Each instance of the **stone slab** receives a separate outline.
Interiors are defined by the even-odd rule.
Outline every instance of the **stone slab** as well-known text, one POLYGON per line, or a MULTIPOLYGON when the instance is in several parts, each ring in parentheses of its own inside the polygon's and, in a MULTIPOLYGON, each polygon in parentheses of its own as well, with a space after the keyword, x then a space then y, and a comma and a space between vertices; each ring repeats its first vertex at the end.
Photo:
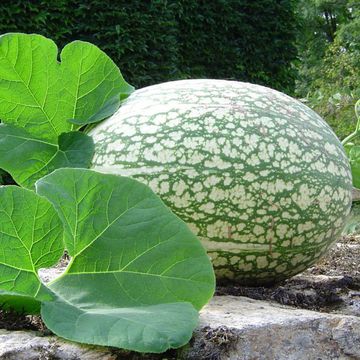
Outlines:
MULTIPOLYGON (((170 355, 147 355, 145 359, 221 360, 243 360, 267 359, 271 360, 348 359, 360 359, 360 317, 340 314, 331 314, 293 308, 270 302, 235 296, 216 296, 201 312, 200 323, 190 344, 170 355)), ((0 330, 0 359, 13 360, 31 360, 46 359, 73 360, 78 359, 95 360, 138 359, 140 354, 115 352, 110 349, 84 346, 62 340, 54 336, 40 336, 36 332, 22 331, 11 332, 4 330, 0 330)))
POLYGON ((245 297, 218 296, 202 311, 200 325, 196 332, 192 341, 192 347, 188 350, 187 359, 217 359, 221 360, 250 359, 294 360, 323 359, 360 359, 360 317, 323 313, 312 311, 292 308, 269 302, 250 299, 245 297))
POLYGON ((7 360, 83 360, 117 360, 107 349, 85 346, 65 341, 55 336, 41 336, 33 331, 8 331, 0 328, 0 359, 7 360))

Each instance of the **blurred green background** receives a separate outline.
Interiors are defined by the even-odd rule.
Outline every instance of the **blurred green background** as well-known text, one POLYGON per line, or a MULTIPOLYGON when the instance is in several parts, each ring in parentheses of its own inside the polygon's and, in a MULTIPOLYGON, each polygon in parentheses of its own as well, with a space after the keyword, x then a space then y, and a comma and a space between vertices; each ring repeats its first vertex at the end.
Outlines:
POLYGON ((110 55, 120 68, 127 80, 138 88, 165 81, 186 78, 217 78, 241 80, 269 86, 301 99, 325 118, 341 139, 355 127, 354 104, 360 94, 360 0, 196 0, 131 0, 93 0, 83 1, 75 0, 39 1, 3 0, 0 4, 0 33, 15 32, 39 33, 53 39, 60 48, 72 40, 78 39, 93 42, 110 55))

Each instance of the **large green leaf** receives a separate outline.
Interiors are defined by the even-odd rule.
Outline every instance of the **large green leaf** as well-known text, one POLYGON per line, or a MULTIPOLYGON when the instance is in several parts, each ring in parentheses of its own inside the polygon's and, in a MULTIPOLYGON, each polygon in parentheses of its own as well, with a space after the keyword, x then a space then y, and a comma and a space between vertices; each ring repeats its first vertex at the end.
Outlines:
POLYGON ((31 134, 25 130, 11 125, 0 124, 0 167, 10 173, 16 182, 20 185, 27 188, 32 188, 37 180, 58 168, 67 167, 89 167, 93 156, 94 146, 92 139, 84 133, 78 132, 70 132, 59 135, 58 145, 56 145, 41 139, 31 134))
POLYGON ((190 340, 192 333, 198 322, 198 313, 191 304, 182 302, 174 303, 162 303, 157 305, 120 307, 112 306, 96 305, 97 295, 92 303, 85 303, 81 306, 70 303, 63 298, 56 301, 42 303, 42 316, 47 326, 58 335, 71 340, 86 343, 113 346, 140 352, 153 352, 158 353, 163 352, 170 348, 177 348, 184 345, 190 340))
POLYGON ((39 307, 38 301, 53 299, 51 293, 41 282, 37 273, 38 269, 55 265, 63 253, 64 247, 62 239, 63 233, 62 223, 52 205, 45 199, 40 197, 33 192, 14 186, 0 187, 0 303, 5 303, 6 308, 24 309, 25 311, 34 312, 39 307))
POLYGON ((57 334, 68 339, 86 343, 115 346, 139 351, 160 352, 170 347, 179 347, 188 341, 197 321, 197 314, 194 308, 199 309, 210 299, 214 290, 214 276, 210 262, 203 247, 184 222, 174 215, 149 188, 133 179, 97 173, 89 170, 73 169, 60 169, 37 181, 36 188, 38 193, 46 197, 52 202, 64 224, 65 243, 72 260, 65 274, 53 282, 50 287, 58 296, 57 302, 44 303, 42 310, 43 319, 49 328, 57 334))
POLYGON ((4 122, 24 128, 33 135, 56 144, 59 135, 79 128, 67 120, 74 119, 84 121, 100 111, 109 100, 116 96, 125 96, 132 92, 133 88, 125 82, 118 68, 108 56, 95 46, 87 42, 75 41, 65 46, 60 55, 61 62, 57 62, 58 48, 54 42, 39 35, 34 35, 11 33, 0 36, 0 119, 4 122))
POLYGON ((121 104, 122 98, 117 95, 108 100, 101 109, 100 109, 94 114, 89 118, 85 119, 70 119, 69 121, 74 124, 77 125, 81 126, 89 124, 93 124, 105 119, 113 114, 119 109, 121 104))

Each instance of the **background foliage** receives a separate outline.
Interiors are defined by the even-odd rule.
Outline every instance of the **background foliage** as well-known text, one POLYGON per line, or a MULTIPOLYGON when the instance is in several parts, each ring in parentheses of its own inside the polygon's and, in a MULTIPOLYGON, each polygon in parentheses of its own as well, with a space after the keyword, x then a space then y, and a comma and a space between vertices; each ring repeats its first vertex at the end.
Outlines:
POLYGON ((119 66, 127 80, 138 88, 155 83, 182 78, 220 78, 242 80, 266 85, 303 99, 311 107, 321 114, 333 128, 339 137, 343 138, 353 130, 356 122, 353 107, 360 94, 360 0, 152 0, 87 0, 36 0, 3 0, 0 4, 0 33, 15 31, 31 33, 40 33, 55 40, 60 47, 75 39, 90 41, 106 51, 119 66))
POLYGON ((309 105, 322 115, 333 128, 339 137, 343 138, 355 129, 356 121, 354 110, 355 103, 360 97, 360 2, 356 0, 299 0, 298 15, 302 25, 298 37, 299 63, 298 62, 299 74, 297 82, 297 95, 306 99, 309 105))
POLYGON ((0 4, 0 33, 12 31, 31 33, 36 32, 53 39, 61 47, 71 40, 77 39, 90 41, 105 51, 118 65, 129 82, 138 87, 180 78, 221 78, 243 80, 266 85, 290 93, 294 91, 296 70, 291 64, 296 57, 295 41, 297 25, 294 0, 150 0, 146 1, 142 0, 95 0, 85 1, 75 0, 39 1, 3 0, 0 4))

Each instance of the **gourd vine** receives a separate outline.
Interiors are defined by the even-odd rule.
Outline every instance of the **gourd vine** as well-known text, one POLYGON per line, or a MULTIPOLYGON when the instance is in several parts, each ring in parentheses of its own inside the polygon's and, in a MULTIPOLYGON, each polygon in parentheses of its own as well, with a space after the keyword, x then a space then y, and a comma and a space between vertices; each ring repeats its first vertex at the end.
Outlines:
POLYGON ((359 136, 360 136, 360 98, 356 103, 354 107, 356 119, 357 119, 357 123, 356 126, 355 131, 342 140, 342 144, 345 146, 347 144, 348 144, 354 139, 359 136))

